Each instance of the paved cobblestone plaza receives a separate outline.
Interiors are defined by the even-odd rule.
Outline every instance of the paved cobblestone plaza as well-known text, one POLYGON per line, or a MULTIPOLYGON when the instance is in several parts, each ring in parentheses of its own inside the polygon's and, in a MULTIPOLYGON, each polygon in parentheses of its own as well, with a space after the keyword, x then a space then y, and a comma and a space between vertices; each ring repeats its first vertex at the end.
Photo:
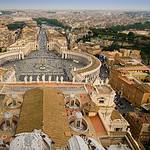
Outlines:
POLYGON ((39 50, 33 52, 27 56, 26 56, 24 60, 19 60, 11 62, 8 62, 4 64, 4 67, 9 67, 14 66, 16 71, 16 77, 17 81, 24 81, 24 77, 27 76, 27 80, 29 81, 30 80, 29 77, 32 76, 32 81, 36 81, 38 76, 40 82, 41 80, 42 82, 42 77, 44 74, 45 81, 48 81, 49 76, 51 76, 51 80, 53 81, 57 79, 55 78, 58 76, 60 81, 60 77, 63 76, 63 80, 66 81, 72 80, 72 76, 70 72, 74 67, 79 68, 83 67, 85 65, 80 63, 75 62, 72 60, 66 60, 62 59, 60 55, 55 52, 57 51, 49 50, 46 47, 46 37, 45 32, 41 30, 39 37, 39 50))

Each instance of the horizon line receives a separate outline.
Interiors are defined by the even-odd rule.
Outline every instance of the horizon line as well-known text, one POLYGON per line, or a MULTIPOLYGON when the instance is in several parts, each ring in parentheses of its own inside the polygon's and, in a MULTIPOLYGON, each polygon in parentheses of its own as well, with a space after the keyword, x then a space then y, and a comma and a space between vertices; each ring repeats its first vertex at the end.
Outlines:
POLYGON ((62 10, 78 10, 79 11, 86 10, 101 11, 150 11, 150 7, 149 9, 145 8, 146 9, 142 8, 132 8, 134 9, 130 8, 121 8, 119 9, 115 8, 109 9, 111 8, 104 8, 106 9, 98 8, 100 9, 96 8, 95 9, 93 8, 0 8, 0 11, 7 10, 44 10, 42 11, 55 10, 57 11, 62 10))

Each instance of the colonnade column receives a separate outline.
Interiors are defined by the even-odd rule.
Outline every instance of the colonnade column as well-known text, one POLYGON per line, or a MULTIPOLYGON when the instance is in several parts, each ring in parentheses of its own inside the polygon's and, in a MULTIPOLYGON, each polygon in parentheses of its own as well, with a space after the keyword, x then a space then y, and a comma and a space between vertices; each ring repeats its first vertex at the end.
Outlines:
POLYGON ((22 52, 22 59, 24 59, 24 54, 22 52))
POLYGON ((62 59, 64 59, 65 55, 64 57, 64 53, 62 53, 62 59))
POLYGON ((21 57, 21 54, 19 52, 19 57, 18 57, 20 61, 21 57))

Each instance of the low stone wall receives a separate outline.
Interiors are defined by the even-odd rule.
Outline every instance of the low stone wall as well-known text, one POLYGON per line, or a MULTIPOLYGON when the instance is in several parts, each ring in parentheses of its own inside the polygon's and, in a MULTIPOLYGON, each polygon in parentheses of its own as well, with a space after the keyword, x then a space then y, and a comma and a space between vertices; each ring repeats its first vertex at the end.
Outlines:
POLYGON ((118 135, 104 136, 99 137, 100 142, 101 142, 104 147, 107 147, 114 144, 115 145, 120 144, 118 143, 127 144, 131 150, 144 150, 142 149, 141 149, 136 141, 135 141, 130 133, 127 132, 123 135, 118 135))

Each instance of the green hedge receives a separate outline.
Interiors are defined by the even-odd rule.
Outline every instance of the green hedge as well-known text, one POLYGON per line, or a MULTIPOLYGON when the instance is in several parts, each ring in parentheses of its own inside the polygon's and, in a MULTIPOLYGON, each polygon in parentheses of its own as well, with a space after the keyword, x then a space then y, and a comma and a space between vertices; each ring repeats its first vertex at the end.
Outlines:
POLYGON ((9 30, 15 30, 24 28, 26 25, 26 23, 24 22, 15 22, 13 23, 7 25, 7 26, 9 30))
POLYGON ((66 29, 70 29, 72 28, 68 26, 66 25, 65 25, 56 19, 40 18, 33 18, 34 22, 35 20, 39 26, 40 25, 44 24, 56 27, 60 27, 66 29))

